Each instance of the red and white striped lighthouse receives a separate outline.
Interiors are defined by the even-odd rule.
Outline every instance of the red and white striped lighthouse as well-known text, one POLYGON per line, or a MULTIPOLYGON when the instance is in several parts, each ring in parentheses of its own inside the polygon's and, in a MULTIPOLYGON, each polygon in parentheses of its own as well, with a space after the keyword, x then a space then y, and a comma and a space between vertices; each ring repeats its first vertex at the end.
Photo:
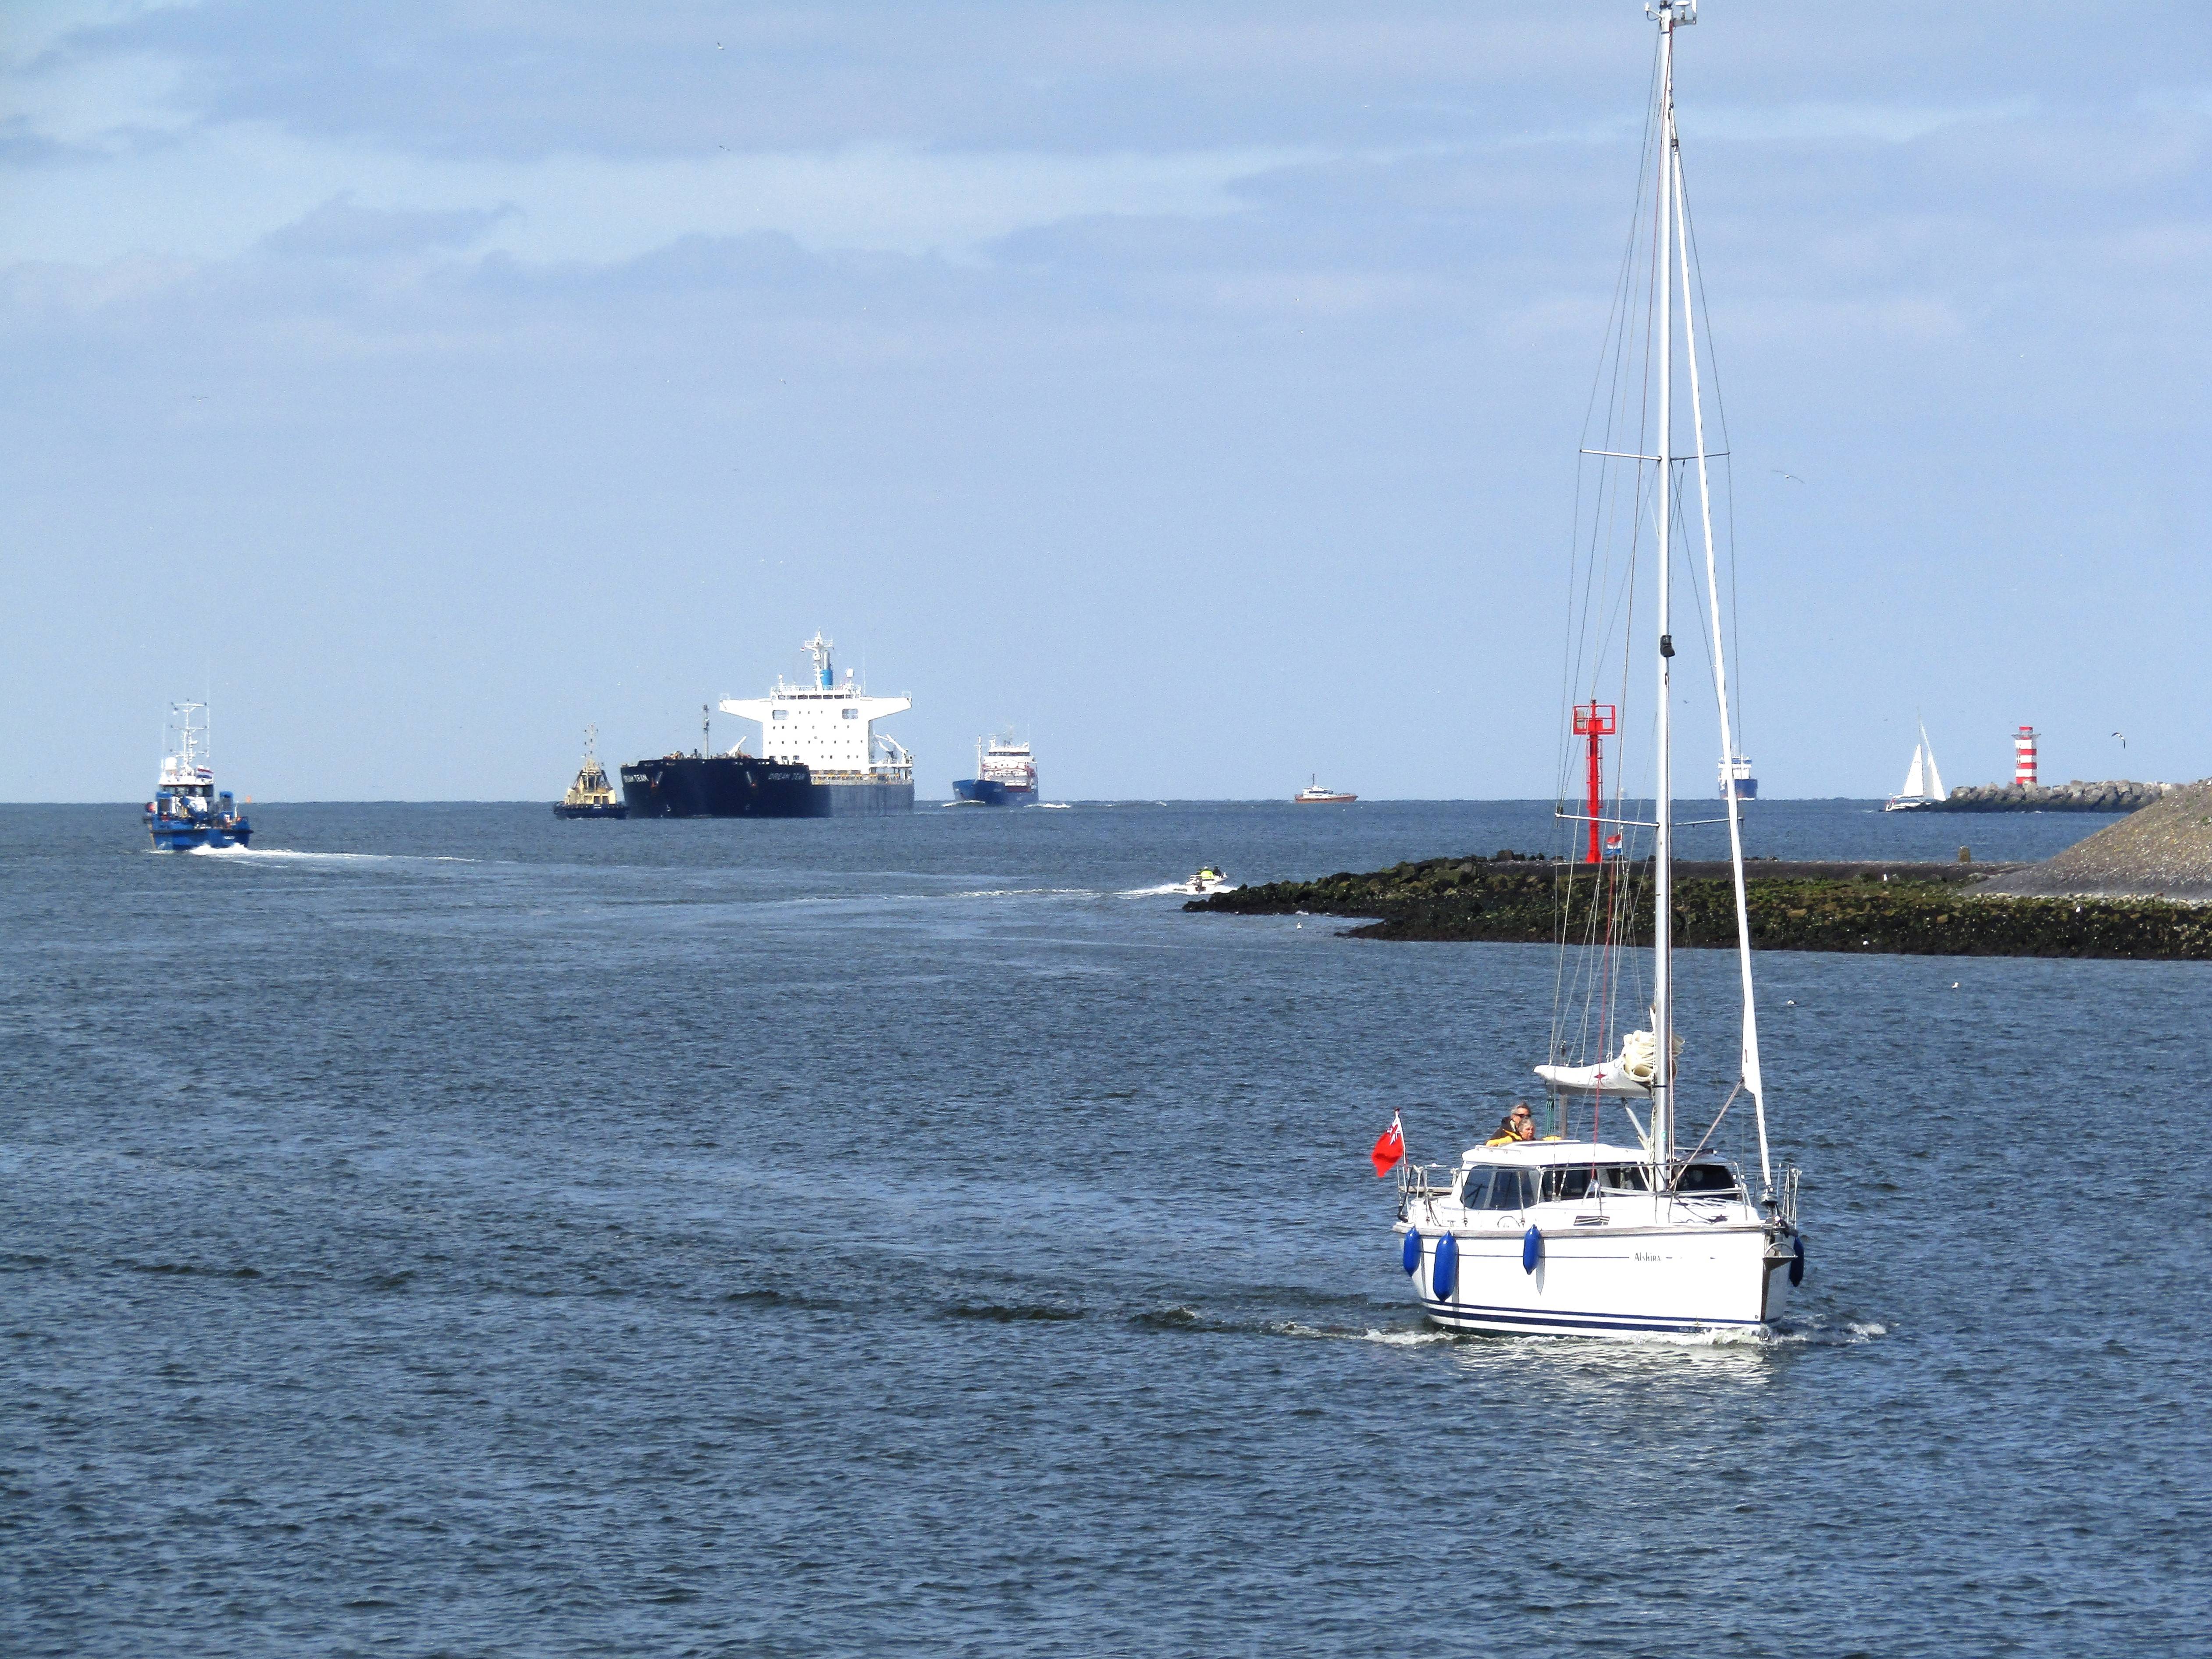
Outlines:
POLYGON ((2014 787, 2034 787, 2038 781, 2038 765, 2037 740, 2039 734, 2029 726, 2021 725, 2013 740, 2015 751, 2015 769, 2014 781, 2014 787))

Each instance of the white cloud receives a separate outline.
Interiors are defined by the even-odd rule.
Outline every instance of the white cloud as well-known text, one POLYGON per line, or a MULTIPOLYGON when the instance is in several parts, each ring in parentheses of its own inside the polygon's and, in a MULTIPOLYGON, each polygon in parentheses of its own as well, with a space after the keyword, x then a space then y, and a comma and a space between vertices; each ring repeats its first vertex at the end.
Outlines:
POLYGON ((633 159, 562 154, 535 160, 444 159, 299 137, 264 122, 216 125, 134 155, 12 169, 4 185, 9 210, 0 223, 0 260, 98 264, 138 253, 209 259, 232 258, 342 194, 367 210, 415 213, 482 212, 513 205, 480 244, 536 262, 627 258, 688 235, 782 232, 807 247, 968 255, 981 244, 1027 228, 1093 214, 1211 216, 1239 210, 1234 183, 1310 155, 1287 149, 1236 149, 1171 154, 937 151, 880 145, 808 152, 720 153, 710 157, 633 159))
POLYGON ((1814 102, 1775 106, 1722 105, 1704 109, 1685 108, 1679 119, 1686 136, 1748 142, 1772 141, 1806 142, 1843 137, 1901 144, 1946 128, 1962 125, 2014 122, 2027 118, 2035 109, 2033 99, 2014 98, 1950 106, 1915 106, 1867 103, 1814 102))

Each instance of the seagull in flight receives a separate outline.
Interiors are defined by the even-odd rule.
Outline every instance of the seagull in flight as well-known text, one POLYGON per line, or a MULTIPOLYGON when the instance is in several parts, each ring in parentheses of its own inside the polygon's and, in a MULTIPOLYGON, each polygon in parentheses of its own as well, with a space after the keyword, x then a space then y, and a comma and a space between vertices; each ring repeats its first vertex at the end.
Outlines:
POLYGON ((2123 732, 2116 731, 2110 734, 2121 741, 2124 749, 2127 748, 2127 739, 2123 732))
POLYGON ((1802 484, 1805 482, 1802 478, 1778 469, 1770 469, 1778 476, 1782 477, 1790 481, 1802 484))

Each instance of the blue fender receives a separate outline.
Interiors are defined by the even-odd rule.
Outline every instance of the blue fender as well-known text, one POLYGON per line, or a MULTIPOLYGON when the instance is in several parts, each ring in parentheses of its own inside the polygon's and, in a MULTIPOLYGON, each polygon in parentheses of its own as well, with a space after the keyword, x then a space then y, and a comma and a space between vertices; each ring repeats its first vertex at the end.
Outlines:
POLYGON ((1447 1231, 1438 1239, 1431 1273, 1431 1296, 1437 1300, 1449 1300, 1451 1297, 1455 1279, 1457 1250, 1455 1238, 1447 1231))
POLYGON ((1421 1237, 1417 1229, 1409 1229, 1405 1237, 1401 1255, 1401 1266, 1409 1277, 1417 1273, 1422 1259, 1423 1249, 1421 1237))
POLYGON ((1524 1233, 1522 1254, 1522 1262, 1525 1273, 1533 1274, 1542 1259, 1543 1251, 1542 1238, 1540 1229, 1532 1224, 1524 1233))
POLYGON ((1804 1275, 1806 1254, 1801 1234, 1795 1238, 1792 1259, 1788 1272, 1789 1283, 1794 1287, 1801 1285, 1804 1275))

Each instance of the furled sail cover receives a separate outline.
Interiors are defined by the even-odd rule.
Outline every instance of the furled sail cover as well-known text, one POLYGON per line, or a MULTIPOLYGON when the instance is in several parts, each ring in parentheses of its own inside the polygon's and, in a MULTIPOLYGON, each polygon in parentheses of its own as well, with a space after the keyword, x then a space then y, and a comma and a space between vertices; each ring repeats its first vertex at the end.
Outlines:
MULTIPOLYGON (((1656 1072, 1658 1043, 1652 1031, 1638 1030, 1625 1034, 1620 1055, 1600 1065, 1589 1066, 1539 1066, 1533 1069, 1553 1087, 1565 1091, 1638 1097, 1648 1096, 1656 1072)), ((1681 1051, 1682 1039, 1677 1036, 1674 1044, 1677 1055, 1681 1051)))

